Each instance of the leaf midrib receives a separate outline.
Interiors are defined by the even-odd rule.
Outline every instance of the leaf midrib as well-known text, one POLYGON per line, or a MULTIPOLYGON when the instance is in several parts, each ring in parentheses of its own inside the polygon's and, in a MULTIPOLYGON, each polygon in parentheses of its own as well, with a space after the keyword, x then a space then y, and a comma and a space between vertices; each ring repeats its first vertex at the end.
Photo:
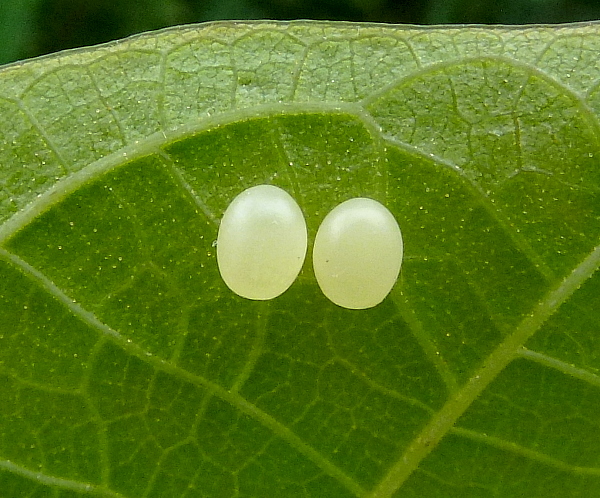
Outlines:
POLYGON ((456 422, 479 396, 515 358, 519 357, 521 348, 560 307, 566 301, 576 292, 578 288, 600 268, 600 245, 597 245, 590 253, 563 281, 546 293, 544 297, 505 340, 492 352, 475 373, 457 393, 446 403, 417 436, 380 482, 365 498, 391 498, 416 469, 420 463, 452 429, 456 422))

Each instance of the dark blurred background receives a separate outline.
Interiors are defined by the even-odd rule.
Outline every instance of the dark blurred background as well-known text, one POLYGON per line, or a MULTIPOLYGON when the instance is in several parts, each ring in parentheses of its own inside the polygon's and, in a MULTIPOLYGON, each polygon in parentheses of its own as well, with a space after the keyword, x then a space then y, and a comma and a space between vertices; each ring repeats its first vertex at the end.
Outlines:
POLYGON ((124 37, 136 33, 173 25, 224 19, 318 19, 423 24, 459 23, 508 24, 543 23, 556 23, 600 19, 600 0, 132 0, 0 0, 0 64, 64 49, 95 44, 124 37))

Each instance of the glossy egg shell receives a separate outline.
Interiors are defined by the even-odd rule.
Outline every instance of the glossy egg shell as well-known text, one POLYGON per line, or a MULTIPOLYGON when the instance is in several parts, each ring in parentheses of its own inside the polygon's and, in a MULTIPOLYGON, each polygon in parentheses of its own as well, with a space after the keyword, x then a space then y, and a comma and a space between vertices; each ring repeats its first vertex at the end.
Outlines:
POLYGON ((272 185, 260 185, 248 189, 239 194, 226 209, 220 224, 217 241, 217 261, 220 273, 227 286, 235 293, 245 298, 256 300, 267 300, 277 297, 289 288, 301 270, 307 250, 307 230, 303 214, 299 206, 289 194, 280 188, 272 185))
POLYGON ((316 279, 325 296, 341 307, 352 309, 366 309, 377 305, 389 294, 399 276, 403 255, 403 242, 400 229, 394 217, 388 209, 377 201, 367 198, 353 198, 338 205, 327 215, 318 229, 313 250, 313 262, 316 279))

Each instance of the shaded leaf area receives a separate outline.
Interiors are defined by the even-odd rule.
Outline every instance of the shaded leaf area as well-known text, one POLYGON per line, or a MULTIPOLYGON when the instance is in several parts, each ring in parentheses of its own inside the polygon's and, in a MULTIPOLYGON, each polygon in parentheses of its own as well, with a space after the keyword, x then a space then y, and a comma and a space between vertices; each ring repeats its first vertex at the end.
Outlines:
POLYGON ((19 496, 336 496, 384 497, 389 496, 589 496, 600 491, 599 428, 600 348, 597 340, 600 304, 600 159, 597 50, 600 44, 597 25, 514 29, 427 29, 309 23, 254 23, 182 28, 4 68, 0 78, 1 112, 10 118, 1 133, 0 269, 0 488, 19 496), (338 309, 320 293, 308 259, 298 279, 283 296, 268 302, 252 302, 233 295, 221 281, 214 256, 218 221, 231 199, 245 188, 262 183, 276 184, 292 194, 305 213, 311 242, 324 215, 341 201, 358 196, 371 197, 387 205, 402 226, 406 254, 399 282, 384 303, 368 311, 338 309))

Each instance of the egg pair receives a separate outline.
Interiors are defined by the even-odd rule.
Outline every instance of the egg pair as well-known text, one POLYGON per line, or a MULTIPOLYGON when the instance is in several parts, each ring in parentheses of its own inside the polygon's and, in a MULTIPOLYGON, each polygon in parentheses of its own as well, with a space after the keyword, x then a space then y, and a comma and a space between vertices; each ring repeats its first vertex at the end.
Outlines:
MULTIPOLYGON (((307 229, 302 211, 293 198, 281 188, 271 185, 260 185, 245 190, 234 199, 224 213, 219 229, 217 241, 217 263, 223 280, 231 290, 242 297, 254 300, 266 300, 275 298, 287 290, 299 274, 307 252, 307 229)), ((366 309, 377 305, 388 295, 398 278, 403 256, 403 243, 400 228, 390 211, 377 201, 367 198, 353 198, 338 205, 324 219, 317 232, 313 249, 313 263, 316 279, 324 295, 337 305, 348 309, 366 309)))

